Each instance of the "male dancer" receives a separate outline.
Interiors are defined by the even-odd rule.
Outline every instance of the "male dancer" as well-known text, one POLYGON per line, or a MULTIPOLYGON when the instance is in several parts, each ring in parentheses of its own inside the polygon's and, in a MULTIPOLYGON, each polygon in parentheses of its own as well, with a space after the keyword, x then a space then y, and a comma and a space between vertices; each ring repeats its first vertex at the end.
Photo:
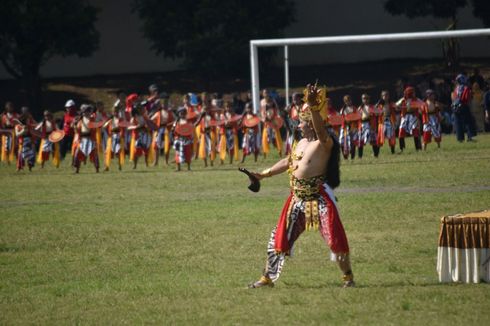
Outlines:
POLYGON ((399 136, 400 150, 403 151, 405 147, 405 137, 408 135, 413 135, 415 147, 417 151, 421 149, 420 135, 419 116, 421 111, 423 111, 426 104, 421 100, 416 97, 414 88, 410 86, 404 90, 404 95, 395 105, 401 109, 401 119, 399 131, 399 136))
POLYGON ((49 139, 49 135, 55 130, 59 130, 53 118, 52 113, 46 110, 43 115, 44 117, 43 121, 38 124, 35 129, 41 131, 41 141, 39 147, 37 162, 41 164, 41 168, 44 168, 45 162, 49 160, 51 152, 53 156, 53 165, 57 168, 59 168, 60 162, 60 154, 59 143, 52 143, 49 139))
POLYGON ((233 108, 230 101, 226 101, 224 105, 224 113, 220 114, 220 121, 222 121, 222 125, 219 127, 220 141, 219 139, 220 159, 222 165, 227 155, 229 155, 229 163, 232 164, 234 159, 238 161, 238 131, 237 120, 238 116, 234 113, 233 108))
POLYGON ((92 116, 93 106, 85 104, 82 104, 80 109, 81 111, 81 118, 76 122, 75 131, 78 136, 78 140, 75 144, 75 148, 73 160, 73 164, 76 173, 79 173, 81 162, 86 162, 87 158, 93 163, 97 173, 99 172, 99 159, 96 142, 96 128, 91 127, 94 122, 94 118, 92 116))
POLYGON ((289 107, 286 108, 287 117, 286 118, 287 130, 286 145, 285 154, 288 155, 291 153, 292 147, 295 141, 297 128, 299 124, 299 118, 298 114, 303 104, 302 101, 302 97, 300 93, 293 93, 291 98, 292 102, 289 107))
POLYGON ((305 92, 306 103, 300 112, 300 127, 303 137, 293 150, 290 156, 281 160, 270 168, 254 175, 258 180, 288 171, 290 179, 291 193, 286 201, 277 225, 273 230, 268 245, 266 266, 262 276, 259 280, 249 285, 250 288, 255 288, 274 285, 280 275, 286 256, 291 253, 295 242, 301 233, 306 229, 319 229, 322 236, 332 251, 332 260, 337 261, 343 274, 344 287, 353 287, 354 283, 349 256, 349 248, 346 236, 340 219, 332 189, 338 186, 340 182, 339 163, 339 146, 334 137, 327 132, 322 118, 319 112, 325 104, 325 89, 319 89, 315 86, 308 85, 305 92))
POLYGON ((19 117, 18 122, 15 126, 15 135, 17 139, 18 146, 17 167, 17 171, 22 170, 27 163, 30 172, 35 163, 35 153, 33 137, 32 133, 33 125, 30 115, 26 112, 19 117))
POLYGON ((148 168, 151 159, 150 154, 151 136, 144 116, 145 112, 141 112, 145 109, 143 104, 139 103, 134 105, 132 109, 132 117, 130 121, 130 126, 126 129, 132 132, 131 136, 130 153, 130 159, 133 163, 133 169, 137 169, 138 158, 144 154, 145 159, 145 163, 148 168))
POLYGON ((396 113, 395 109, 396 107, 394 103, 390 101, 390 96, 388 90, 383 90, 381 93, 381 99, 378 101, 377 106, 378 110, 383 111, 379 117, 378 138, 378 142, 379 146, 383 146, 386 138, 388 141, 392 154, 396 153, 395 152, 396 136, 395 132, 396 128, 396 113))
POLYGON ((422 113, 423 131, 423 149, 426 150, 427 144, 431 142, 432 136, 434 139, 437 144, 438 148, 440 148, 441 138, 441 127, 440 123, 441 119, 441 104, 436 101, 435 93, 431 88, 426 91, 427 100, 426 98, 426 105, 423 109, 422 113))
POLYGON ((181 171, 181 164, 186 162, 188 170, 190 170, 190 168, 192 157, 192 151, 194 130, 195 130, 194 124, 190 123, 186 118, 187 114, 187 109, 184 107, 180 107, 177 112, 178 118, 174 123, 172 130, 174 137, 175 160, 176 164, 176 172, 181 171))
POLYGON ((246 156, 253 154, 254 156, 254 160, 256 163, 259 153, 260 138, 258 126, 260 119, 253 113, 252 102, 247 102, 245 106, 243 115, 240 121, 242 128, 243 133, 242 146, 242 158, 241 163, 245 163, 246 156))
POLYGON ((16 146, 15 139, 16 139, 14 130, 15 124, 14 120, 18 119, 18 115, 14 109, 14 104, 11 102, 7 102, 5 105, 5 111, 1 114, 0 128, 5 129, 11 132, 7 132, 2 135, 1 148, 1 161, 9 164, 14 161, 15 157, 15 150, 16 146))
POLYGON ((361 95, 362 105, 358 109, 361 114, 361 127, 359 133, 359 143, 358 154, 359 158, 363 158, 363 151, 364 147, 368 142, 372 145, 374 157, 378 157, 379 153, 379 147, 377 144, 377 128, 378 130, 377 121, 377 115, 375 111, 375 107, 370 103, 370 96, 365 93, 361 95))
POLYGON ((112 117, 104 123, 103 127, 106 131, 108 136, 107 141, 105 148, 105 161, 104 159, 105 167, 104 171, 109 171, 112 159, 112 158, 117 157, 118 159, 118 169, 121 170, 125 160, 125 128, 128 123, 125 119, 124 115, 119 104, 119 99, 113 107, 112 113, 112 117))
POLYGON ((199 156, 204 162, 205 167, 209 166, 208 165, 208 156, 210 159, 210 165, 213 166, 216 155, 216 120, 214 119, 212 111, 210 106, 204 106, 202 111, 194 124, 195 126, 199 126, 200 141, 199 142, 199 156))
POLYGON ((339 113, 343 116, 343 121, 340 133, 339 140, 340 144, 342 148, 344 159, 348 159, 349 154, 350 152, 351 159, 355 159, 355 151, 359 144, 359 133, 360 117, 353 120, 349 118, 358 113, 356 107, 352 104, 352 100, 350 95, 345 95, 343 99, 344 105, 339 113))
POLYGON ((169 107, 168 95, 164 94, 160 94, 160 98, 158 103, 154 105, 154 111, 151 115, 150 119, 154 121, 156 126, 158 126, 158 130, 154 131, 151 145, 155 151, 155 155, 154 166, 158 165, 158 163, 161 150, 165 156, 165 162, 167 166, 169 164, 169 160, 171 137, 171 127, 175 119, 173 114, 169 107))

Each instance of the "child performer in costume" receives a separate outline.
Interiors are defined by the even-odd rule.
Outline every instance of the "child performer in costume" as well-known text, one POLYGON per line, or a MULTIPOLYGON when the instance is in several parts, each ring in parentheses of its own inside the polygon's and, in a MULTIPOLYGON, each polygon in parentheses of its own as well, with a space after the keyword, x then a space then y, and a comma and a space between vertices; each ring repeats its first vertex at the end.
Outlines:
POLYGON ((295 143, 296 139, 297 128, 299 124, 299 118, 298 114, 303 104, 302 101, 302 97, 300 93, 293 93, 291 98, 293 102, 286 109, 287 117, 286 115, 287 130, 286 145, 285 154, 288 155, 290 154, 294 143, 295 143))
POLYGON ((146 123, 144 116, 145 113, 141 111, 145 108, 140 104, 138 104, 133 107, 132 112, 132 117, 130 121, 130 126, 126 129, 132 131, 131 137, 130 152, 130 159, 133 163, 133 169, 136 169, 139 157, 144 155, 145 159, 145 163, 147 167, 149 166, 150 156, 151 135, 146 123))
POLYGON ((229 163, 232 164, 234 159, 238 161, 238 127, 237 123, 239 116, 234 113, 230 102, 226 101, 224 107, 224 113, 222 113, 220 119, 223 123, 219 128, 219 132, 220 138, 219 142, 220 154, 220 158, 221 164, 223 164, 227 154, 229 155, 229 163))
POLYGON ((370 102, 370 96, 367 94, 362 94, 361 99, 363 104, 357 109, 361 114, 361 125, 359 133, 359 143, 358 154, 359 158, 363 158, 363 152, 364 146, 368 143, 372 145, 374 157, 378 157, 379 153, 379 147, 377 143, 377 136, 378 126, 377 122, 378 118, 378 114, 375 112, 375 108, 370 102))
POLYGON ((344 159, 347 159, 350 152, 351 159, 355 159, 355 151, 359 144, 359 136, 360 114, 358 119, 351 119, 349 118, 355 114, 359 114, 356 108, 352 103, 350 95, 345 95, 343 99, 344 105, 339 113, 343 116, 343 121, 340 133, 339 140, 340 144, 342 148, 344 159))
POLYGON ((41 141, 39 146, 39 150, 37 159, 37 163, 41 164, 41 168, 44 168, 45 162, 49 160, 50 153, 53 155, 53 165, 57 168, 59 168, 60 162, 60 149, 59 142, 53 143, 49 140, 49 136, 53 131, 58 130, 58 128, 53 118, 53 116, 47 109, 44 113, 44 117, 43 121, 38 124, 35 129, 41 132, 41 141))
POLYGON ((386 89, 381 92, 381 98, 378 102, 376 106, 381 112, 378 122, 379 125, 378 130, 378 142, 379 146, 383 146, 386 138, 388 141, 392 154, 396 153, 395 152, 396 138, 396 115, 395 106, 394 102, 391 102, 389 93, 386 89))
POLYGON ((412 87, 407 87, 404 91, 404 96, 395 105, 401 109, 401 119, 399 133, 400 150, 403 151, 405 147, 405 137, 408 135, 412 135, 414 139, 414 142, 416 150, 420 150, 421 148, 420 136, 419 115, 423 111, 426 104, 415 96, 415 89, 412 87))
POLYGON ((9 164, 15 160, 16 148, 17 147, 15 141, 16 140, 14 127, 15 127, 14 119, 18 119, 18 114, 14 110, 14 106, 12 102, 7 102, 5 105, 5 111, 1 114, 0 128, 4 129, 6 132, 2 134, 1 139, 1 161, 9 164))
POLYGON ((266 265, 261 278, 248 286, 252 288, 273 286, 280 276, 286 256, 292 253, 295 242, 304 230, 318 229, 325 242, 330 248, 332 253, 331 259, 337 262, 343 274, 344 287, 354 286, 353 274, 350 265, 348 241, 342 225, 332 188, 336 188, 340 184, 339 159, 340 154, 339 145, 327 131, 319 111, 324 109, 325 101, 325 89, 319 89, 315 86, 308 86, 305 92, 305 104, 300 112, 300 127, 303 137, 297 144, 289 157, 281 160, 270 168, 258 173, 252 173, 259 180, 279 174, 287 171, 290 179, 291 192, 285 203, 277 225, 272 231, 270 239, 268 243, 266 265))
POLYGON ((177 110, 178 118, 174 123, 172 129, 174 136, 175 161, 176 163, 176 171, 181 171, 181 164, 186 163, 189 171, 193 154, 193 137, 195 129, 194 124, 191 123, 186 119, 187 113, 186 107, 182 107, 177 110))
POLYGON ((333 107, 332 102, 330 98, 326 98, 326 109, 327 119, 325 119, 325 123, 328 129, 332 131, 336 136, 337 140, 339 136, 342 123, 342 117, 338 111, 333 107))
MULTIPOLYGON (((107 130, 105 128, 99 127, 96 130, 96 140, 97 148, 99 155, 103 155, 105 152, 107 142, 108 138, 107 130)), ((98 123, 105 123, 108 119, 108 115, 106 114, 103 102, 96 102, 95 108, 95 112, 93 114, 94 121, 98 123)))
POLYGON ((265 105, 265 108, 261 112, 261 119, 263 123, 262 138, 262 148, 265 159, 270 151, 270 144, 274 144, 277 149, 280 158, 282 155, 282 148, 283 144, 280 132, 280 128, 282 127, 283 121, 279 115, 278 108, 274 100, 265 105))
POLYGON ((169 159, 171 139, 171 130, 173 123, 175 120, 174 116, 172 112, 169 108, 168 101, 168 94, 161 94, 160 97, 159 102, 154 104, 156 111, 151 115, 150 119, 154 121, 155 125, 158 126, 158 130, 154 131, 152 141, 152 146, 156 154, 155 157, 154 165, 155 167, 158 163, 161 150, 165 156, 165 162, 167 166, 169 163, 169 159))
POLYGON ((105 161, 104 159, 105 167, 104 171, 109 171, 112 159, 112 158, 116 157, 118 160, 118 169, 121 170, 125 160, 125 127, 127 127, 128 123, 125 119, 125 116, 119 105, 120 102, 116 102, 113 107, 112 116, 108 121, 104 123, 103 127, 106 131, 108 136, 107 141, 105 148, 105 161))
POLYGON ((199 142, 199 156, 204 162, 206 168, 208 163, 207 159, 210 158, 210 165, 213 166, 216 155, 216 121, 213 117, 211 107, 207 106, 204 106, 202 111, 195 123, 195 126, 199 126, 200 141, 199 142))
POLYGON ((241 163, 244 163, 246 156, 253 154, 254 156, 254 160, 256 163, 259 154, 260 138, 259 131, 258 127, 260 120, 253 112, 252 103, 248 101, 245 106, 244 111, 242 118, 239 123, 242 127, 243 132, 242 147, 243 156, 242 157, 241 163))
POLYGON ((18 145, 17 166, 17 171, 22 170, 27 163, 30 172, 35 163, 35 154, 33 134, 32 135, 33 126, 32 122, 28 114, 23 114, 19 117, 18 122, 15 126, 15 134, 18 145))
POLYGON ((75 130, 78 140, 75 145, 75 149, 73 161, 73 164, 76 170, 75 172, 78 173, 82 162, 86 162, 88 157, 93 164, 97 173, 99 172, 99 157, 96 142, 96 128, 93 126, 94 120, 92 112, 94 110, 91 105, 83 104, 81 107, 81 116, 75 126, 75 130))
POLYGON ((441 105, 436 99, 434 91, 429 88, 426 92, 427 99, 425 100, 426 105, 422 111, 423 133, 423 149, 426 150, 427 144, 431 142, 432 136, 434 139, 437 144, 438 148, 440 148, 441 138, 441 127, 440 123, 441 119, 441 105))
MULTIPOLYGON (((125 100, 125 106, 124 113, 126 122, 127 121, 131 121, 132 117, 132 113, 133 107, 138 99, 139 98, 138 94, 134 93, 133 93, 129 95, 128 95, 125 100)), ((125 134, 125 151, 130 154, 130 149, 132 137, 132 133, 130 130, 126 129, 125 134)))

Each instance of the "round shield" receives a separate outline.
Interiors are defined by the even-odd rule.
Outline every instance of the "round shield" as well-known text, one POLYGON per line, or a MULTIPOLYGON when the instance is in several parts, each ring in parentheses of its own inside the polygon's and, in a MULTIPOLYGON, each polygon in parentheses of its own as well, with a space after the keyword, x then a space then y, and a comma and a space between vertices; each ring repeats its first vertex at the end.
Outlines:
POLYGON ((233 116, 228 120, 228 123, 234 123, 241 119, 242 117, 242 115, 237 115, 237 114, 233 116))
POLYGON ((372 106, 372 107, 369 108, 369 113, 372 115, 380 115, 382 114, 382 110, 381 108, 372 106))
POLYGON ((252 128, 258 125, 260 121, 260 119, 258 117, 254 116, 250 118, 246 118, 243 120, 243 124, 245 127, 252 128))
POLYGON ((105 121, 92 121, 88 123, 88 128, 92 129, 101 128, 105 122, 105 121))
POLYGON ((218 120, 220 121, 216 120, 212 119, 213 120, 209 120, 208 125, 208 127, 215 127, 224 125, 224 120, 218 120))
POLYGON ((359 112, 356 112, 348 114, 345 116, 345 120, 349 122, 356 121, 360 120, 361 118, 361 113, 359 112))
POLYGON ((192 135, 194 131, 194 127, 191 123, 187 123, 183 124, 178 123, 175 129, 175 132, 180 135, 183 136, 190 136, 192 135))
POLYGON ((118 127, 122 128, 126 128, 130 126, 129 122, 126 120, 119 120, 118 125, 118 127))
POLYGON ((275 115, 277 116, 273 119, 275 127, 277 128, 281 128, 283 126, 284 122, 284 121, 281 116, 275 115))
POLYGON ((53 143, 56 143, 60 141, 64 138, 65 134, 63 130, 55 130, 49 135, 48 139, 53 143))
POLYGON ((338 126, 342 125, 343 121, 343 119, 342 115, 338 114, 333 114, 328 116, 328 123, 333 126, 338 126))

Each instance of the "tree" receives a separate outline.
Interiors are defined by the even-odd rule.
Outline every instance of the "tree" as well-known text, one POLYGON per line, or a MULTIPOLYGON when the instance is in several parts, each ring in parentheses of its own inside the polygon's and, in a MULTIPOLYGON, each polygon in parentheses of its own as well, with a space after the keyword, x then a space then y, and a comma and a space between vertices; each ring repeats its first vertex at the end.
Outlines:
MULTIPOLYGON (((200 75, 211 77, 220 74, 234 75, 241 77, 248 75, 249 59, 249 39, 271 38, 280 37, 282 30, 294 21, 294 0, 207 0, 133 0, 133 11, 137 12, 143 21, 143 30, 145 37, 151 41, 153 50, 167 58, 182 58, 184 68, 200 75)), ((274 51, 261 51, 261 58, 265 61, 270 60, 274 51)))
POLYGON ((99 41, 99 34, 94 25, 97 18, 97 9, 89 4, 84 0, 1 0, 0 5, 0 61, 10 75, 19 80, 26 94, 27 99, 32 109, 39 112, 41 104, 41 85, 40 68, 51 58, 56 55, 65 56, 75 55, 82 57, 90 56, 98 47, 99 41))
MULTIPOLYGON (((490 26, 490 1, 486 0, 387 0, 384 4, 384 9, 393 15, 404 15, 411 19, 413 18, 430 16, 437 18, 448 19, 448 24, 446 29, 454 31, 457 27, 457 14, 459 10, 471 5, 473 6, 473 12, 474 16, 480 19, 486 27, 490 26)), ((453 67, 457 66, 459 59, 459 45, 456 39, 449 39, 442 42, 444 54, 448 65, 453 67)))

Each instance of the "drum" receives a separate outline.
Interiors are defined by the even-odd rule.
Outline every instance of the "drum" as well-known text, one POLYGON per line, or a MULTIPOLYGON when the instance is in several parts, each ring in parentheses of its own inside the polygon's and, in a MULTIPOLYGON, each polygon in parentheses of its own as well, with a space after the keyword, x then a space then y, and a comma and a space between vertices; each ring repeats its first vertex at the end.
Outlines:
POLYGON ((65 134, 63 130, 54 130, 49 136, 48 138, 50 142, 55 143, 59 142, 60 141, 64 138, 65 134))
POLYGON ((352 113, 345 115, 345 121, 350 122, 361 120, 361 113, 359 112, 354 112, 356 113, 352 113))
POLYGON ((338 126, 342 125, 344 119, 343 119, 342 115, 338 114, 328 115, 328 123, 332 126, 338 126))
POLYGON ((175 131, 179 135, 188 137, 192 135, 193 135, 194 129, 194 125, 190 123, 180 124, 179 122, 176 126, 175 131))
POLYGON ((258 117, 254 116, 250 118, 247 118, 243 119, 243 124, 245 127, 252 128, 256 126, 260 123, 260 119, 258 117))

